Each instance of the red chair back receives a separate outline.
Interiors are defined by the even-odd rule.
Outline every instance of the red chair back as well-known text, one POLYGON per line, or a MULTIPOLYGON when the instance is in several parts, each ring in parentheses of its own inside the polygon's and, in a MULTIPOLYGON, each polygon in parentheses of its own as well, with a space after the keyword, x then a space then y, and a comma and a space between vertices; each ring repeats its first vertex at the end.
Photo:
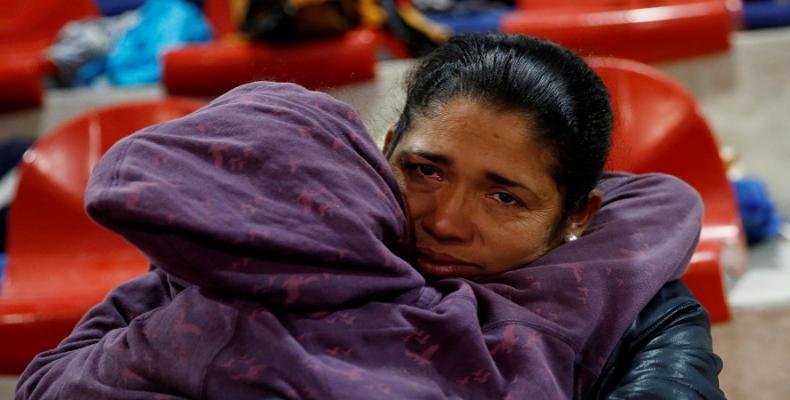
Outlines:
POLYGON ((679 177, 698 190, 705 201, 706 211, 705 219, 707 223, 733 224, 739 222, 737 204, 723 164, 719 155, 719 147, 714 134, 693 97, 671 78, 653 67, 631 61, 607 58, 591 58, 590 62, 605 82, 612 95, 616 118, 612 152, 607 167, 611 169, 621 169, 637 173, 650 172, 662 172, 679 177))
POLYGON ((93 0, 5 0, 0 3, 0 46, 19 46, 32 43, 39 43, 43 46, 49 45, 55 38, 60 29, 69 21, 91 16, 99 15, 99 11, 93 0))
POLYGON ((504 17, 500 27, 503 32, 526 34, 550 40, 586 56, 607 56, 632 59, 644 62, 655 62, 681 59, 727 51, 730 47, 729 37, 732 30, 740 26, 741 8, 738 0, 566 0, 555 2, 551 0, 523 0, 516 11, 504 17))
POLYGON ((616 116, 612 150, 607 166, 609 170, 623 170, 636 173, 659 172, 673 175, 685 181, 699 192, 704 202, 705 211, 700 245, 684 279, 694 293, 707 308, 716 322, 726 320, 729 316, 723 285, 723 264, 745 260, 727 260, 723 254, 730 248, 745 253, 745 244, 736 200, 719 153, 719 148, 714 135, 693 97, 670 77, 655 68, 633 61, 608 58, 590 58, 589 62, 602 78, 610 91, 616 116))
POLYGON ((81 316, 92 306, 102 300, 109 290, 120 283, 146 271, 147 263, 145 257, 121 238, 91 221, 84 211, 84 190, 94 164, 111 145, 121 138, 144 127, 190 113, 203 105, 199 100, 169 99, 111 106, 85 113, 58 127, 42 138, 25 154, 20 170, 18 190, 10 211, 8 229, 8 262, 5 277, 0 288, 0 343, 4 343, 4 350, 0 356, 0 373, 19 373, 35 354, 54 346, 70 331, 81 316))
POLYGON ((238 29, 233 19, 230 2, 227 0, 204 0, 203 5, 203 14, 212 26, 214 35, 214 40, 220 40, 225 36, 238 33, 238 29))
POLYGON ((53 42, 61 28, 69 21, 100 14, 93 0, 2 0, 0 4, 0 74, 0 111, 13 110, 40 105, 43 101, 42 75, 51 72, 53 65, 45 58, 44 51, 53 42))

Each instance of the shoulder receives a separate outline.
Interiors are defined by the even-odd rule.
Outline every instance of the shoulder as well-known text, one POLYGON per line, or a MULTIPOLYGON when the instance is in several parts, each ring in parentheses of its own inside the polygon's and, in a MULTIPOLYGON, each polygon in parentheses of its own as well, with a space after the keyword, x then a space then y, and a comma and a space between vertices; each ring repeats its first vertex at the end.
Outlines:
POLYGON ((666 284, 633 321, 611 354, 589 397, 593 399, 606 398, 630 398, 650 393, 658 398, 674 398, 682 392, 690 398, 718 399, 724 397, 719 388, 718 375, 722 367, 721 359, 713 352, 708 314, 683 284, 677 280, 666 284))
POLYGON ((605 201, 609 201, 625 196, 632 197, 636 195, 659 197, 665 197, 670 196, 682 200, 697 202, 701 202, 700 196, 696 190, 684 181, 674 176, 661 173, 634 174, 619 172, 607 172, 602 177, 597 187, 605 195, 605 201))

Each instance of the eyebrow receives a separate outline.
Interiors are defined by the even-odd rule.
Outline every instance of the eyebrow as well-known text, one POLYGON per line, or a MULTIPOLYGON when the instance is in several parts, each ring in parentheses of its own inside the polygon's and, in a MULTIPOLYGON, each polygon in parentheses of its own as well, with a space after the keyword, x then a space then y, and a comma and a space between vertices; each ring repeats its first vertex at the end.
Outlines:
POLYGON ((516 187, 528 189, 519 183, 498 174, 491 172, 486 172, 485 175, 486 179, 487 179, 501 185, 512 187, 516 187))
MULTIPOLYGON (((533 190, 520 183, 505 177, 497 173, 489 171, 487 171, 483 174, 486 180, 508 187, 521 189, 527 192, 536 199, 541 198, 533 190)), ((403 156, 410 155, 415 155, 426 159, 432 162, 448 166, 452 166, 454 161, 442 155, 421 150, 414 150, 412 151, 405 151, 403 156)))
POLYGON ((411 151, 404 152, 411 155, 415 155, 426 159, 432 162, 449 166, 453 165, 453 161, 446 157, 442 155, 428 152, 420 150, 415 150, 411 151))
POLYGON ((485 172, 485 177, 486 179, 495 183, 501 185, 514 188, 518 188, 526 191, 532 196, 537 199, 540 197, 531 189, 519 183, 496 173, 488 171, 489 172, 485 172))

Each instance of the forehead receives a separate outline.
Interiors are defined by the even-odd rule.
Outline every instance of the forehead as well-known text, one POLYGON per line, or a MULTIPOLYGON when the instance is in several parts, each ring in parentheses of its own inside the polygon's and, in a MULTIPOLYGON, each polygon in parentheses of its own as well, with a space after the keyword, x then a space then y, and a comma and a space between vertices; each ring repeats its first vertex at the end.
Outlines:
POLYGON ((422 115, 415 119, 411 128, 398 147, 406 151, 422 151, 440 154, 468 168, 479 168, 492 169, 516 178, 521 177, 534 179, 539 175, 551 176, 551 169, 554 159, 549 149, 539 144, 534 140, 535 128, 531 120, 523 113, 502 110, 468 98, 455 98, 433 110, 430 114, 422 115))
POLYGON ((531 146, 532 125, 525 115, 511 111, 502 111, 496 108, 471 99, 458 97, 432 109, 430 113, 418 117, 415 121, 410 133, 416 133, 420 141, 429 142, 444 143, 448 145, 473 143, 482 145, 487 149, 496 149, 500 147, 525 146, 531 146))

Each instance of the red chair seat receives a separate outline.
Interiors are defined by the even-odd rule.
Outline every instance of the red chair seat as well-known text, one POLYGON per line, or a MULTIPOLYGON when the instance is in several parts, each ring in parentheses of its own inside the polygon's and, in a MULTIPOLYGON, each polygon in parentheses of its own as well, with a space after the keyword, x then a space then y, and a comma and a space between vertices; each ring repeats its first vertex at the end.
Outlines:
POLYGON ((551 40, 584 55, 609 56, 632 59, 644 62, 666 61, 726 51, 730 48, 729 36, 740 9, 740 3, 722 0, 621 0, 573 1, 524 0, 519 3, 519 10, 503 18, 501 28, 503 32, 527 34, 551 40))
POLYGON ((42 53, 54 40, 61 27, 70 21, 99 14, 98 8, 92 0, 38 0, 34 2, 27 0, 8 0, 0 2, 0 111, 10 110, 39 105, 43 102, 43 92, 42 77, 51 67, 42 53))
POLYGON ((350 32, 341 37, 311 42, 282 46, 273 46, 262 43, 222 41, 198 45, 191 45, 170 51, 164 56, 163 81, 169 93, 181 95, 215 96, 244 83, 257 80, 290 81, 312 88, 332 86, 371 79, 375 76, 376 53, 378 38, 375 32, 364 29, 350 32))
POLYGON ((3 58, 0 62, 0 111, 6 111, 41 105, 43 101, 42 67, 44 67, 44 63, 38 55, 21 54, 17 53, 3 58))
POLYGON ((328 87, 373 79, 375 75, 376 53, 381 47, 401 59, 409 55, 404 45, 385 32, 372 29, 361 29, 349 32, 339 37, 288 45, 276 46, 239 40, 238 30, 231 16, 231 8, 228 0, 205 0, 203 7, 204 13, 214 29, 215 41, 207 44, 191 45, 170 51, 163 58, 163 82, 169 93, 180 95, 203 96, 217 96, 239 85, 256 80, 266 80, 294 82, 312 88, 328 87))

